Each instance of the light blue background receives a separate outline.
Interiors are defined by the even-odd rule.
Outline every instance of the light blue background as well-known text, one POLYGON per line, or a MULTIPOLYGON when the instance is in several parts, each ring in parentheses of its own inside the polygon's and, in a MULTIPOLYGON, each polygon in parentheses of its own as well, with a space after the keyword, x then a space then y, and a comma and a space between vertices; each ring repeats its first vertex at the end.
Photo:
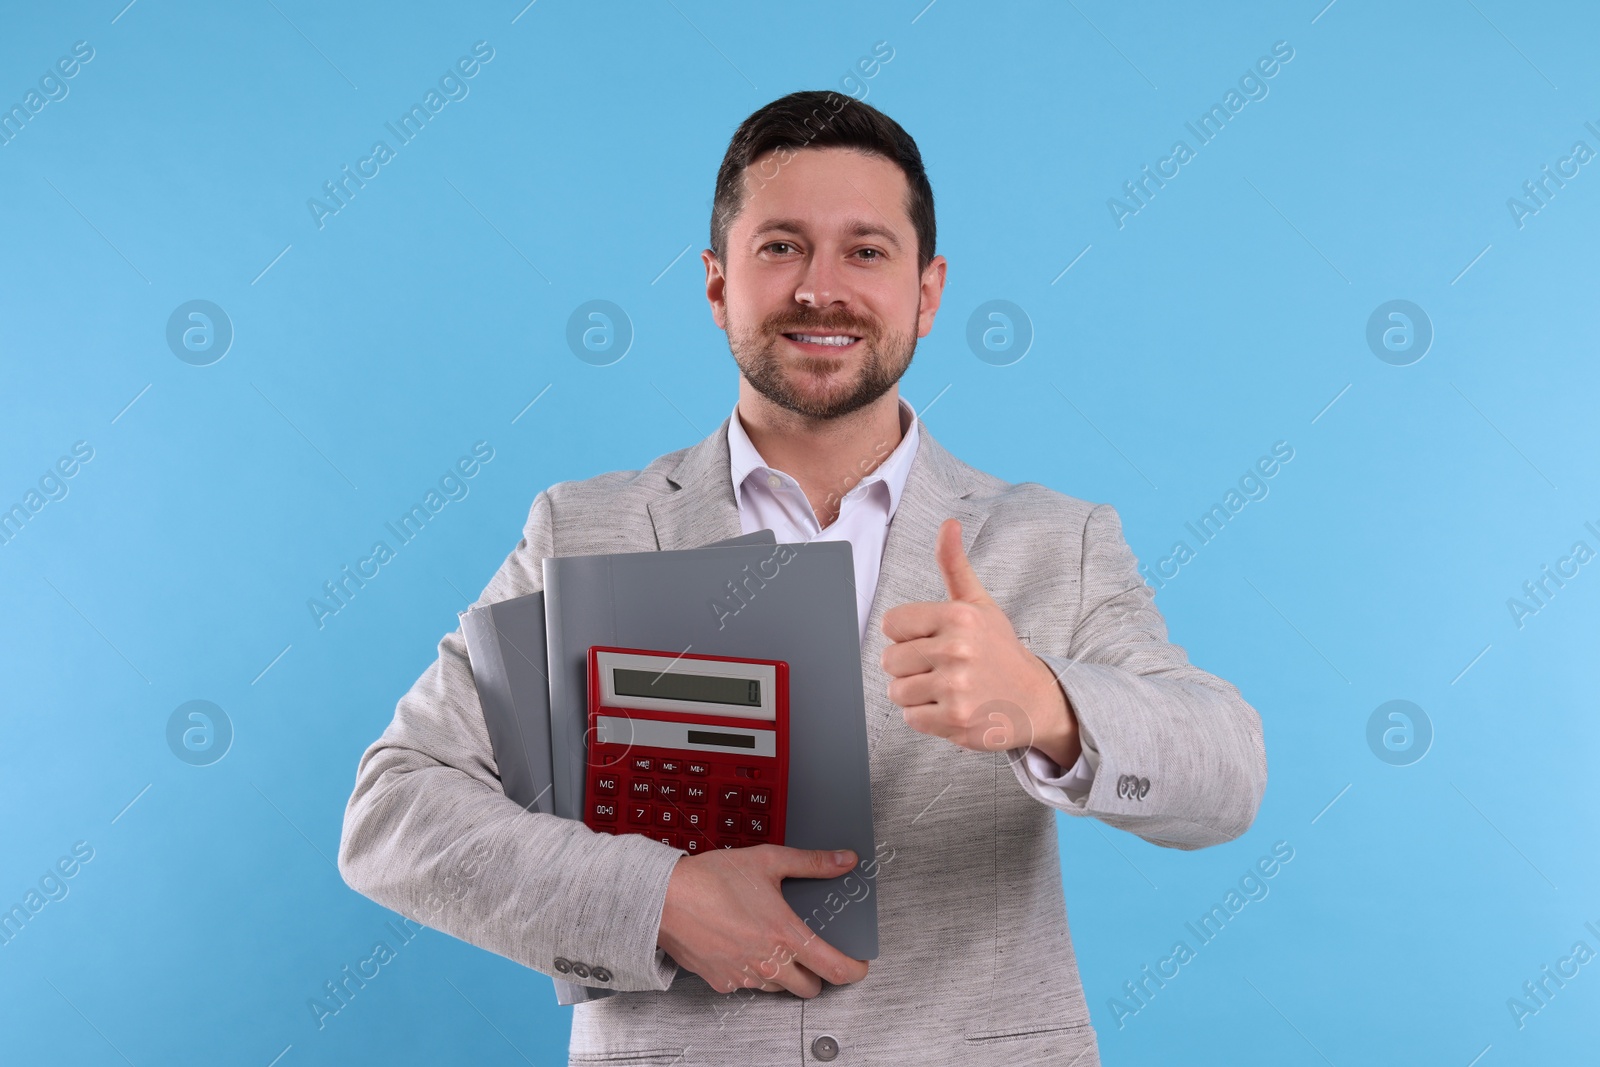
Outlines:
POLYGON ((1506 202, 1600 123, 1593 7, 1480 0, 1211 5, 823 3, 767 14, 694 0, 376 5, 100 1, 10 7, 0 20, 0 103, 11 106, 79 39, 95 56, 0 154, 0 506, 10 507, 80 439, 95 455, 0 553, 5 612, 0 907, 18 901, 76 841, 95 855, 0 953, 7 1060, 91 1064, 563 1063, 569 1021, 544 976, 427 930, 320 1031, 306 1002, 386 933, 391 914, 345 887, 332 864, 358 757, 517 540, 533 496, 550 483, 643 464, 712 432, 736 398, 736 370, 703 302, 701 268, 715 168, 738 121, 785 91, 834 87, 881 40, 895 53, 865 87, 919 141, 934 182, 949 279, 944 308, 901 386, 943 445, 983 470, 1117 507, 1138 557, 1151 565, 1278 440, 1295 458, 1157 596, 1174 638, 1198 664, 1236 683, 1264 718, 1271 782, 1253 830, 1201 853, 1164 850, 1090 820, 1061 822, 1065 888, 1084 985, 1106 1063, 1572 1063, 1593 1055, 1600 1028, 1600 963, 1590 963, 1520 1030, 1505 1003, 1600 925, 1593 665, 1600 563, 1590 563, 1519 629, 1506 602, 1600 525, 1595 418, 1600 163, 1590 163, 1519 229, 1506 202), (480 440, 495 451, 470 486, 321 630, 305 605, 480 440), (305 204, 480 39, 495 58, 321 230, 305 204), (1279 40, 1295 57, 1121 230, 1106 205, 1279 40), (1120 1028, 1111 1002, 1280 840, 1295 850, 1270 887, 1120 1028), (192 298, 220 304, 237 332, 226 358, 203 368, 179 361, 164 340, 168 315, 192 298), (1367 316, 1391 298, 1419 303, 1437 334, 1421 362, 1393 367, 1366 346, 1367 316), (626 358, 597 368, 567 348, 567 316, 591 298, 623 306, 636 334, 626 358), (225 759, 197 769, 168 750, 167 718, 193 698, 220 704, 236 732, 225 759), (992 298, 1023 307, 1036 336, 1025 359, 995 367, 966 346, 967 317, 992 298), (1435 734, 1421 762, 1391 767, 1367 747, 1367 718, 1391 698, 1423 707, 1435 734))

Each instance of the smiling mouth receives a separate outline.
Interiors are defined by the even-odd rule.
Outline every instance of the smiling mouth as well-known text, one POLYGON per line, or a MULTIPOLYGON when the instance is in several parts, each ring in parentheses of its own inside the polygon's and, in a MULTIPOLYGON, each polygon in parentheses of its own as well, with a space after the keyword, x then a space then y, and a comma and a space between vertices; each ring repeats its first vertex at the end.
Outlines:
POLYGON ((858 335, 834 333, 802 333, 795 332, 782 334, 785 338, 800 347, 808 349, 835 350, 847 349, 861 339, 858 335))

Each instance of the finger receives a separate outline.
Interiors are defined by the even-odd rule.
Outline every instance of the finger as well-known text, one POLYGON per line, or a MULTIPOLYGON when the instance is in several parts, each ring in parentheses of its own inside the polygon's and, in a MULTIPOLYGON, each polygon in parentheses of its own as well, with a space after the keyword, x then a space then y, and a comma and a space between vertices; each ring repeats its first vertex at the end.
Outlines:
POLYGON ((951 601, 964 601, 974 603, 989 603, 990 599, 965 553, 962 542, 960 521, 952 518, 944 521, 938 531, 935 555, 951 601))
POLYGON ((835 985, 842 985, 858 982, 866 976, 868 968, 866 962, 851 958, 829 944, 818 935, 813 934, 796 955, 796 962, 812 975, 835 985))
POLYGON ((955 740, 962 731, 952 726, 942 707, 937 704, 921 704, 902 708, 903 719, 910 728, 924 734, 949 740, 955 740))
POLYGON ((880 667, 892 678, 907 677, 936 670, 938 665, 933 660, 934 642, 929 638, 918 638, 913 640, 897 642, 885 646, 880 658, 880 667))
MULTIPOLYGON (((778 845, 761 845, 750 848, 751 853, 760 851, 770 873, 782 877, 823 878, 837 877, 849 871, 856 863, 856 854, 848 849, 836 851, 801 849, 778 845)), ((798 918, 794 916, 794 922, 799 923, 798 918)))
POLYGON ((893 678, 887 687, 887 695, 894 705, 903 708, 924 705, 939 705, 944 694, 943 678, 934 671, 910 676, 893 678))
POLYGON ((882 632, 893 642, 900 642, 933 636, 949 624, 948 602, 908 602, 894 606, 885 612, 880 625, 882 632))
POLYGON ((798 996, 807 999, 817 996, 821 990, 822 981, 814 972, 794 961, 790 961, 783 966, 774 980, 781 989, 785 989, 798 996))

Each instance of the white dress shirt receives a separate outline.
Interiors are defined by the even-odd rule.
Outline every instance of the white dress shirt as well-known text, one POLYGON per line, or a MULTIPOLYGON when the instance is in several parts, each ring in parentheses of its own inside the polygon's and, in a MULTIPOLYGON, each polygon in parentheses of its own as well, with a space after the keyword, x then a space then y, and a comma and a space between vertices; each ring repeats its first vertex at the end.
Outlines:
MULTIPOLYGON (((902 440, 882 463, 843 494, 837 519, 824 530, 802 488, 793 476, 767 465, 749 439, 739 416, 737 402, 728 429, 732 483, 744 533, 771 528, 779 543, 805 543, 814 540, 847 540, 852 546, 860 632, 857 638, 864 643, 870 610, 879 579, 881 561, 890 522, 897 507, 920 439, 916 414, 909 402, 899 397, 902 440)), ((1072 803, 1080 803, 1093 783, 1094 771, 1083 753, 1065 774, 1052 758, 1030 747, 1025 754, 1025 767, 1042 786, 1058 788, 1072 803)))

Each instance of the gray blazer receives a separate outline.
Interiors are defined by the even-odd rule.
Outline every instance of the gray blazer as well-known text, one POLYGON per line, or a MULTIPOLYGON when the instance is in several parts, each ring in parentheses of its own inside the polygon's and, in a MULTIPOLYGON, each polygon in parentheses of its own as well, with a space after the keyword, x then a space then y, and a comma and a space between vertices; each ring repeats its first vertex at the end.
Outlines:
MULTIPOLYGON (((392 723, 362 757, 344 819, 338 866, 351 887, 404 915, 545 973, 577 981, 625 992, 573 1008, 571 1063, 816 1063, 836 1043, 838 1062, 861 1064, 1099 1064, 1097 1047, 1075 961, 1064 903, 1053 809, 1098 819, 1163 847, 1195 849, 1232 840, 1251 826, 1266 785, 1266 762, 1259 716, 1232 685, 1188 663, 1184 649, 1172 644, 1111 506, 1086 503, 1034 483, 1011 484, 966 465, 938 444, 925 426, 889 533, 862 654, 877 854, 881 954, 862 983, 832 987, 808 1002, 787 993, 718 993, 655 947, 667 882, 681 852, 642 836, 595 834, 579 823, 524 810, 502 793, 460 629, 440 640, 437 658, 399 702, 392 723), (1056 671, 1079 720, 1097 777, 1079 804, 1046 801, 1017 751, 982 755, 913 731, 887 698, 880 619, 889 606, 947 596, 933 554, 938 525, 958 517, 966 550, 980 579, 1033 649, 1056 671)), ((521 540, 483 592, 479 604, 538 591, 544 556, 690 548, 740 533, 724 423, 697 445, 661 456, 646 468, 553 485, 535 498, 521 540)))

